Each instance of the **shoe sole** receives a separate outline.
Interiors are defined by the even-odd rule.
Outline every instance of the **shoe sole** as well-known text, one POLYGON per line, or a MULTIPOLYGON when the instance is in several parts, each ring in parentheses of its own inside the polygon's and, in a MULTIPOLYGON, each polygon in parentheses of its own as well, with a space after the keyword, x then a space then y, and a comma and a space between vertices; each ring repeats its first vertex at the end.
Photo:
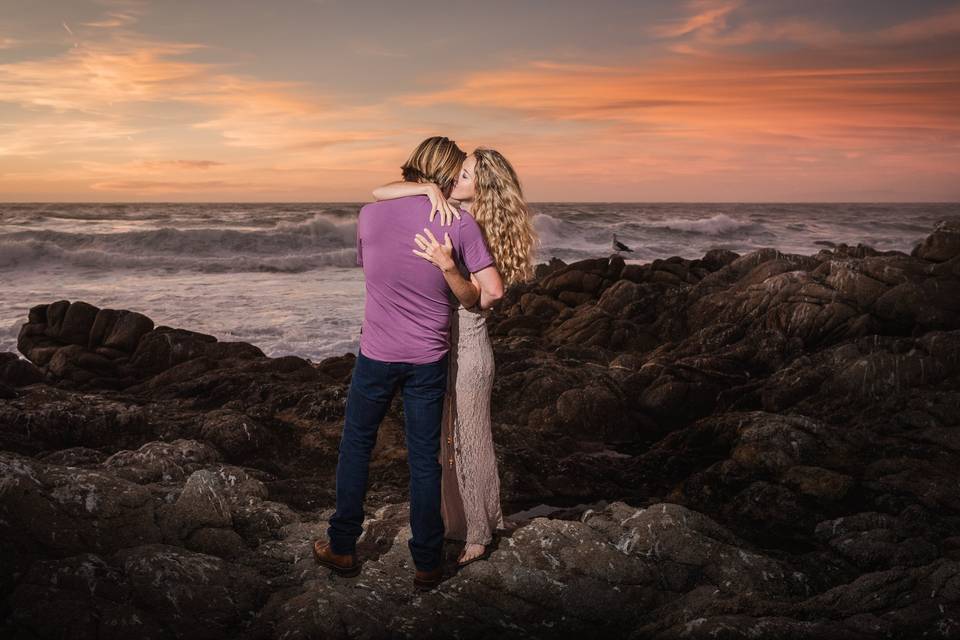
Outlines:
POLYGON ((419 578, 414 574, 413 581, 415 588, 422 590, 429 590, 439 585, 443 581, 444 577, 442 570, 439 576, 428 579, 419 578))
POLYGON ((485 552, 467 561, 462 563, 458 562, 456 565, 458 570, 474 562, 482 560, 488 560, 493 550, 488 548, 485 552))
POLYGON ((474 562, 485 559, 486 558, 482 558, 478 557, 479 558, 474 558, 465 562, 459 563, 456 565, 458 569, 465 567, 474 562))
POLYGON ((419 581, 416 579, 414 579, 414 587, 419 590, 423 591, 427 591, 432 589, 439 585, 442 581, 442 578, 435 581, 427 582, 419 581))
POLYGON ((334 564, 318 556, 315 546, 313 549, 313 555, 316 562, 322 566, 331 569, 337 574, 343 577, 353 577, 359 574, 361 570, 359 563, 352 567, 348 568, 344 568, 339 565, 334 564))

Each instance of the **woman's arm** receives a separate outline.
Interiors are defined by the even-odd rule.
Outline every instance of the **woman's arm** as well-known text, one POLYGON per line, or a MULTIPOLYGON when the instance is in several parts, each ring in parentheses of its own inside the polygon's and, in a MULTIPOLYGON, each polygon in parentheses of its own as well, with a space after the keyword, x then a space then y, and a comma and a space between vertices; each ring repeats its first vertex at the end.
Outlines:
POLYGON ((379 186, 373 190, 373 195, 376 200, 381 200, 392 199, 415 195, 429 195, 428 185, 436 186, 431 183, 423 183, 403 181, 395 181, 379 186))
POLYGON ((448 203, 439 187, 434 183, 430 182, 422 183, 402 181, 395 181, 383 185, 373 190, 373 196, 377 201, 417 195, 426 195, 431 203, 431 212, 429 220, 433 221, 436 214, 440 212, 441 220, 441 225, 449 225, 455 217, 460 220, 460 212, 448 203))
POLYGON ((463 277, 452 258, 452 244, 449 234, 445 234, 445 242, 441 246, 428 228, 423 229, 428 238, 418 233, 415 237, 415 241, 423 251, 412 250, 416 254, 425 258, 442 270, 445 279, 455 296, 465 308, 469 308, 476 304, 481 296, 481 288, 463 277))

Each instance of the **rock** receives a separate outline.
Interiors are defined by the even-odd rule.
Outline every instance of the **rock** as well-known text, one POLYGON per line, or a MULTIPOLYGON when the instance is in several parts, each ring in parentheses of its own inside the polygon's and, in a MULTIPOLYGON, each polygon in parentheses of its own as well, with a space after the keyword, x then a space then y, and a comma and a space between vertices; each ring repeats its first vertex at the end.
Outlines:
POLYGON ((0 354, 0 382, 13 387, 19 387, 43 381, 44 377, 42 370, 37 367, 31 362, 21 359, 14 353, 5 352, 0 354))
POLYGON ((607 279, 607 275, 622 268, 622 259, 612 267, 610 259, 603 258, 578 261, 551 273, 544 278, 540 285, 545 291, 555 296, 563 292, 586 294, 592 297, 598 295, 602 287, 612 279, 607 279))
POLYGON ((160 534, 154 519, 154 504, 148 489, 100 471, 44 464, 22 456, 0 452, 0 535, 23 554, 47 556, 64 556, 86 551, 100 553, 159 540, 160 534))
POLYGON ((120 447, 149 440, 154 426, 147 411, 140 405, 93 394, 76 394, 39 384, 35 389, 21 394, 18 398, 0 404, 0 438, 15 439, 30 450, 68 448, 77 446, 96 447, 120 447))
POLYGON ((35 307, 40 312, 41 321, 45 323, 44 334, 53 338, 59 337, 66 314, 70 304, 68 300, 60 300, 41 307, 35 307))
POLYGON ((854 485, 853 479, 848 475, 813 466, 801 465, 795 465, 783 472, 782 482, 801 496, 816 500, 828 502, 838 502, 845 499, 854 485))
POLYGON ((573 438, 586 439, 594 439, 606 442, 637 440, 636 427, 630 420, 630 415, 624 412, 625 399, 609 388, 601 385, 591 385, 584 388, 570 389, 562 393, 557 400, 557 416, 561 427, 573 438))
POLYGON ((668 563, 674 563, 688 573, 674 585, 680 590, 689 589, 699 580, 704 579, 721 591, 732 594, 754 591, 768 595, 786 596, 806 593, 806 577, 753 549, 748 544, 707 517, 678 505, 665 503, 655 504, 643 509, 632 509, 623 504, 614 502, 605 512, 587 515, 584 519, 592 527, 604 532, 616 548, 627 554, 641 558, 653 556, 668 563))
POLYGON ((946 262, 960 255, 960 216, 939 221, 936 225, 933 232, 911 252, 911 255, 932 262, 946 262))
POLYGON ((17 585, 10 598, 12 609, 11 621, 18 629, 27 630, 36 637, 56 637, 62 634, 64 629, 69 629, 73 638, 110 638, 137 637, 157 640, 168 637, 165 626, 155 614, 131 601, 129 595, 130 585, 121 568, 115 566, 98 554, 82 553, 62 559, 39 560, 31 565, 28 572, 17 585))
POLYGON ((171 443, 161 442, 149 442, 135 451, 127 450, 118 451, 104 461, 103 465, 118 476, 139 484, 184 480, 194 472, 206 466, 220 461, 220 456, 217 450, 203 442, 179 439, 171 443))
POLYGON ((263 601, 263 587, 261 579, 253 569, 225 561, 218 557, 188 551, 179 547, 160 544, 152 544, 126 549, 117 553, 115 558, 127 579, 135 602, 161 619, 176 637, 221 637, 239 629, 244 621, 263 601))
POLYGON ((89 336, 98 312, 97 308, 85 302, 80 301, 68 305, 57 335, 53 335, 64 342, 84 346, 88 344, 89 336))
POLYGON ((230 529, 233 525, 233 507, 238 504, 251 504, 266 498, 266 491, 262 484, 246 475, 241 469, 221 469, 214 471, 205 469, 196 471, 190 475, 175 502, 162 510, 162 525, 167 540, 176 541, 188 538, 198 530, 206 528, 221 529, 230 529))
POLYGON ((739 254, 726 249, 712 249, 707 251, 699 262, 711 272, 718 271, 739 258, 739 254))
POLYGON ((326 358, 316 365, 316 369, 332 383, 348 384, 351 377, 356 361, 356 355, 349 353, 342 356, 337 356, 326 358))
MULTIPOLYGON (((205 358, 221 367, 231 366, 242 361, 266 358, 259 348, 244 342, 219 342, 214 336, 163 326, 155 328, 151 319, 139 313, 127 310, 101 309, 82 301, 60 301, 31 308, 28 323, 22 326, 18 339, 18 349, 38 367, 39 374, 68 383, 73 388, 124 389, 196 358, 205 358)), ((38 374, 26 371, 27 375, 37 379, 38 374)), ((300 367, 309 366, 301 358, 300 367)))
POLYGON ((149 373, 159 373, 177 365, 205 355, 207 346, 216 342, 216 338, 207 334, 184 330, 165 327, 159 327, 144 338, 131 358, 130 364, 132 368, 139 369, 149 373))
POLYGON ((108 325, 103 335, 102 346, 129 353, 134 352, 137 348, 142 337, 154 328, 154 322, 142 314, 124 310, 118 313, 108 325))
POLYGON ((538 316, 520 315, 505 319, 496 325, 495 335, 519 336, 536 336, 541 333, 544 323, 538 316))
POLYGON ((335 506, 335 475, 346 397, 356 359, 352 353, 314 363, 295 356, 268 358, 254 345, 226 342, 185 328, 157 327, 134 311, 104 309, 64 300, 33 306, 18 334, 18 348, 29 360, 0 357, 0 485, 0 583, 7 619, 0 624, 3 637, 413 637, 755 637, 816 638, 953 637, 957 628, 960 501, 955 487, 960 452, 960 272, 951 223, 940 226, 913 254, 829 242, 814 256, 793 255, 768 247, 740 255, 718 248, 695 260, 676 257, 629 265, 617 256, 538 266, 536 279, 510 287, 487 320, 496 360, 491 422, 505 516, 489 557, 452 575, 459 544, 445 542, 446 579, 434 593, 413 594, 403 402, 389 406, 372 453, 359 578, 342 581, 314 563, 309 546, 324 535, 335 506))
POLYGON ((930 564, 915 568, 899 567, 885 571, 867 573, 850 582, 811 597, 791 609, 800 617, 828 606, 852 624, 856 623, 864 633, 882 633, 895 635, 908 630, 915 634, 934 628, 946 628, 948 634, 955 628, 952 616, 958 605, 957 581, 960 574, 960 563, 941 559, 930 564), (912 594, 925 594, 923 599, 912 594))
POLYGON ((558 258, 552 257, 548 263, 541 264, 537 264, 535 268, 535 278, 539 280, 548 275, 567 265, 566 263, 558 258))
MULTIPOLYGON (((580 521, 536 518, 504 535, 487 562, 474 563, 430 593, 416 596, 418 604, 411 606, 408 588, 411 569, 405 543, 409 536, 405 511, 379 510, 366 524, 361 544, 373 545, 372 531, 383 531, 376 539, 387 544, 386 551, 370 555, 352 589, 339 589, 337 581, 311 580, 302 584, 301 591, 267 607, 255 625, 303 636, 330 634, 341 638, 342 629, 366 629, 370 634, 404 633, 428 622, 436 634, 462 629, 463 619, 482 602, 483 616, 470 616, 472 638, 506 627, 516 627, 541 638, 559 633, 619 633, 660 620, 663 610, 683 594, 692 594, 709 585, 710 591, 732 597, 751 590, 772 599, 807 593, 805 577, 756 550, 742 548, 747 544, 711 520, 677 505, 657 503, 641 510, 616 501, 602 510, 585 512, 580 521), (307 601, 325 603, 320 611, 303 606, 307 601), (377 603, 375 614, 364 603, 377 603), (380 524, 382 518, 395 524, 380 524)), ((303 546, 313 537, 292 531, 303 546)))
POLYGON ((532 293, 526 293, 520 299, 519 309, 523 312, 514 317, 527 318, 531 317, 546 319, 556 317, 566 309, 566 305, 556 300, 549 296, 532 293))
POLYGON ((201 436, 216 446, 223 452, 228 460, 240 460, 249 454, 257 452, 270 445, 274 440, 272 434, 255 420, 248 416, 231 411, 220 410, 209 413, 204 417, 201 429, 201 436))

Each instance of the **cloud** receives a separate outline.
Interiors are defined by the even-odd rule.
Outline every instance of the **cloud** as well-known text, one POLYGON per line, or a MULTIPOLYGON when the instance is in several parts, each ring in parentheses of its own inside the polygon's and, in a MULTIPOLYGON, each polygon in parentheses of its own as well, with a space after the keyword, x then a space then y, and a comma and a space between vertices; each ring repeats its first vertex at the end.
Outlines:
POLYGON ((710 59, 665 58, 645 64, 588 68, 543 62, 470 74, 444 89, 404 97, 414 108, 465 109, 479 119, 489 113, 500 122, 533 123, 553 122, 553 138, 536 153, 503 135, 490 142, 503 146, 525 171, 559 190, 571 180, 600 187, 648 194, 668 184, 688 195, 708 186, 723 195, 732 183, 742 189, 751 180, 761 183, 760 191, 789 185, 794 199, 805 185, 815 194, 829 187, 842 194, 845 179, 872 190, 871 181, 878 184, 910 175, 943 176, 960 163, 960 113, 952 106, 960 103, 959 65, 939 60, 907 60, 856 66, 800 66, 800 59, 756 58, 716 55, 710 59), (727 182, 711 182, 709 176, 723 176, 727 182))
POLYGON ((861 30, 843 30, 823 20, 815 20, 801 15, 759 16, 757 9, 763 4, 751 5, 738 0, 697 0, 686 5, 690 15, 679 20, 679 25, 657 25, 648 30, 656 37, 675 41, 668 50, 686 54, 707 54, 719 48, 738 47, 767 43, 789 43, 808 47, 833 49, 843 52, 877 49, 916 43, 928 43, 940 38, 951 38, 960 34, 960 6, 954 6, 923 16, 917 16, 887 27, 861 30))
POLYGON ((118 104, 170 99, 163 91, 174 89, 185 92, 172 98, 184 100, 200 99, 196 92, 202 88, 202 80, 210 69, 209 65, 180 61, 176 57, 200 49, 199 45, 146 42, 134 42, 123 38, 106 43, 85 43, 60 55, 47 58, 0 64, 0 101, 31 107, 44 107, 59 111, 74 111, 89 114, 110 115, 118 104))
POLYGON ((91 185, 92 189, 99 191, 130 191, 140 193, 192 192, 199 191, 210 191, 254 188, 259 190, 270 187, 270 185, 242 183, 219 180, 199 181, 141 181, 113 181, 97 182, 91 185))
POLYGON ((829 151, 839 146, 861 158, 868 148, 893 154, 889 146, 894 140, 917 153, 925 149, 938 157, 958 155, 955 143, 960 135, 960 113, 954 107, 960 100, 960 55, 957 48, 931 47, 933 42, 953 42, 960 33, 960 5, 881 28, 852 31, 795 13, 772 13, 771 4, 736 0, 694 0, 684 3, 681 17, 648 28, 661 49, 650 48, 642 61, 625 61, 620 64, 566 64, 544 60, 467 74, 443 88, 404 95, 403 101, 412 107, 461 108, 507 120, 511 113, 528 122, 550 121, 576 126, 578 135, 609 133, 611 127, 643 137, 645 141, 666 140, 749 146, 803 145, 829 151), (792 46, 750 48, 766 42, 792 46))
POLYGON ((125 27, 134 23, 138 20, 138 16, 133 11, 123 12, 112 11, 107 13, 105 17, 94 21, 81 23, 83 26, 104 29, 125 27))
POLYGON ((409 58, 410 54, 404 51, 389 49, 371 41, 355 41, 351 43, 351 47, 354 53, 361 55, 382 58, 387 58, 400 59, 409 58))
POLYGON ((742 5, 742 0, 695 0, 686 4, 692 10, 692 15, 668 25, 657 25, 651 30, 655 35, 668 38, 683 36, 700 31, 713 31, 725 28, 727 16, 736 9, 742 5))
POLYGON ((210 52, 203 43, 158 40, 132 30, 138 5, 112 2, 104 19, 83 23, 72 29, 78 43, 55 54, 0 64, 0 106, 10 116, 0 121, 0 156, 14 163, 12 172, 5 172, 0 194, 18 181, 56 190, 86 180, 90 190, 158 194, 165 189, 178 193, 274 193, 359 183, 370 171, 384 170, 392 164, 383 151, 394 137, 405 135, 381 104, 354 106, 321 94, 308 83, 265 79, 236 72, 233 65, 196 61, 195 54, 210 52), (206 180, 180 179, 193 170, 213 174, 206 180), (169 159, 185 152, 203 160, 169 159), (45 170, 15 168, 20 166, 45 166, 45 170))
MULTIPOLYGON (((960 32, 960 6, 873 30, 846 31, 831 23, 744 0, 701 0, 686 3, 677 19, 651 26, 642 52, 582 59, 575 64, 526 52, 490 58, 507 62, 478 71, 459 69, 448 75, 431 68, 409 78, 420 91, 359 97, 317 89, 318 85, 241 72, 240 62, 214 63, 224 52, 203 42, 177 42, 140 33, 149 16, 143 3, 105 0, 101 16, 53 26, 59 51, 0 64, 0 193, 27 183, 39 193, 79 186, 97 196, 108 190, 128 197, 174 195, 242 198, 254 194, 298 194, 299 199, 367 196, 371 181, 394 176, 412 143, 439 130, 465 143, 489 144, 506 151, 534 192, 548 198, 620 193, 643 197, 665 184, 684 194, 696 192, 690 185, 712 185, 725 195, 731 186, 791 184, 796 190, 850 180, 867 190, 901 176, 944 175, 960 163, 959 60, 949 41, 960 32)), ((405 54, 361 38, 346 47, 367 58, 394 58, 405 54)), ((21 46, 20 32, 0 40, 0 48, 21 46)))
POLYGON ((892 43, 897 42, 928 41, 932 39, 943 37, 953 37, 960 34, 960 6, 955 6, 932 15, 915 18, 882 30, 878 34, 878 40, 892 43))
POLYGON ((226 163, 208 160, 157 160, 153 161, 144 161, 140 162, 141 166, 152 169, 176 169, 191 170, 198 169, 203 170, 226 165, 226 163))
POLYGON ((205 48, 201 44, 157 41, 121 32, 99 40, 87 41, 56 56, 0 65, 0 102, 21 107, 27 113, 16 130, 17 142, 5 142, 23 152, 43 154, 48 147, 51 122, 60 121, 66 125, 60 145, 78 145, 124 139, 149 132, 154 123, 178 126, 181 137, 193 129, 218 133, 223 145, 264 149, 302 148, 375 139, 379 129, 366 126, 352 130, 343 122, 376 117, 377 107, 357 108, 336 105, 304 83, 264 80, 227 71, 224 65, 191 61, 188 56, 205 48))

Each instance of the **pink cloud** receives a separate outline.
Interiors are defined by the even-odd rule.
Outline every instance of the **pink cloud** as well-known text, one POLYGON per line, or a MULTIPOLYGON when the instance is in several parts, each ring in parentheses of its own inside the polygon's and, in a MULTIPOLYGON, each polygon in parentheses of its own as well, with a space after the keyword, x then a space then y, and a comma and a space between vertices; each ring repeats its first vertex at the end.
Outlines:
MULTIPOLYGON (((296 199, 368 198, 372 183, 392 178, 414 142, 441 130, 462 142, 498 146, 514 161, 535 198, 598 197, 656 198, 658 194, 725 194, 735 187, 759 194, 790 184, 794 194, 827 186, 838 194, 847 180, 861 190, 897 179, 933 177, 946 183, 960 163, 960 59, 934 55, 924 43, 960 33, 960 7, 870 32, 848 32, 816 20, 793 16, 762 19, 742 0, 701 0, 685 4, 685 13, 673 22, 650 27, 656 37, 643 58, 594 59, 573 63, 539 58, 425 82, 426 90, 364 101, 320 91, 314 85, 240 73, 236 66, 197 61, 196 55, 213 53, 205 43, 161 41, 133 31, 145 5, 112 1, 101 18, 71 25, 71 38, 55 24, 63 49, 56 55, 0 64, 0 101, 13 116, 0 123, 0 197, 28 185, 39 194, 115 192, 130 197, 159 197, 166 193, 205 198, 290 195, 296 199), (790 43, 761 54, 750 46, 769 42, 790 43)), ((395 53, 361 44, 366 56, 389 57, 395 53)))
POLYGON ((725 18, 742 4, 742 0, 695 0, 687 3, 693 15, 681 20, 679 24, 663 25, 655 26, 652 31, 656 35, 663 37, 675 37, 687 35, 694 32, 705 31, 713 31, 725 27, 725 18))

